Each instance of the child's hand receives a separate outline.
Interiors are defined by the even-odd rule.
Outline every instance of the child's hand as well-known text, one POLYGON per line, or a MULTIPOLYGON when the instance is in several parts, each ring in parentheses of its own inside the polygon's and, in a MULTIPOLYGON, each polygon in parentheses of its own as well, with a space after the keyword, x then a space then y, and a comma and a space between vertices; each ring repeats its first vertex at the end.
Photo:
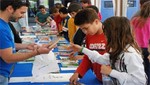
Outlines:
POLYGON ((74 85, 78 84, 77 83, 79 74, 78 73, 74 73, 71 77, 70 79, 70 83, 74 85))
POLYGON ((110 74, 112 70, 110 66, 102 65, 101 68, 101 73, 107 75, 109 75, 110 74))
POLYGON ((75 52, 80 52, 82 48, 81 46, 71 43, 70 42, 70 47, 69 48, 73 50, 75 52))

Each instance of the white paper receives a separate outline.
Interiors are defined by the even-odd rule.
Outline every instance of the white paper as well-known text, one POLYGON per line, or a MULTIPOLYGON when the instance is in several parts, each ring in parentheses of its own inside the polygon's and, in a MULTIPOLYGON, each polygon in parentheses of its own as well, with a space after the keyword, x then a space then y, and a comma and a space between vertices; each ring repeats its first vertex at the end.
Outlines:
POLYGON ((9 83, 24 82, 31 82, 32 78, 33 77, 11 77, 9 81, 9 83))
POLYGON ((61 67, 61 70, 65 71, 68 70, 76 70, 78 68, 76 67, 71 67, 73 68, 67 67, 61 67))
POLYGON ((36 38, 36 36, 32 35, 27 35, 29 36, 26 35, 24 36, 20 36, 20 38, 36 38))
POLYGON ((74 74, 72 73, 62 73, 60 74, 47 74, 33 77, 32 83, 33 82, 69 82, 70 77, 74 74))
POLYGON ((35 57, 35 61, 33 62, 32 75, 35 76, 39 76, 44 74, 48 74, 52 72, 59 72, 60 69, 59 68, 58 64, 56 60, 56 57, 55 57, 53 52, 52 51, 48 54, 45 54, 39 55, 35 57))

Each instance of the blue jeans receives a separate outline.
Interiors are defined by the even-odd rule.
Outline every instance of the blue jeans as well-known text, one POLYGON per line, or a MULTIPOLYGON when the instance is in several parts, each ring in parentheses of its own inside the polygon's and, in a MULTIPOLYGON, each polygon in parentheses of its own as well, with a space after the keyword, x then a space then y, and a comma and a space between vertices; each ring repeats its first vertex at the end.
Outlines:
POLYGON ((4 77, 5 76, 0 75, 0 85, 8 85, 8 78, 4 77))

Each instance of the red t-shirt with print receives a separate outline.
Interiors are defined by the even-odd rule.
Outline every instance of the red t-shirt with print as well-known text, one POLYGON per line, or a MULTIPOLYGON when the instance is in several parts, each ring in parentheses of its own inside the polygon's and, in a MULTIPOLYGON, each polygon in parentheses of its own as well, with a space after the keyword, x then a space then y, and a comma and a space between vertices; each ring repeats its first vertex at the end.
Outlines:
MULTIPOLYGON (((91 50, 95 50, 99 52, 100 54, 104 54, 106 51, 106 43, 107 45, 106 40, 104 33, 101 34, 95 35, 86 35, 86 47, 91 50)), ((78 77, 83 77, 86 72, 91 68, 92 70, 95 74, 98 79, 98 80, 102 81, 102 74, 100 73, 101 67, 101 65, 97 63, 92 63, 86 55, 85 55, 83 59, 82 60, 82 61, 76 71, 78 73, 79 73, 80 76, 78 77)))

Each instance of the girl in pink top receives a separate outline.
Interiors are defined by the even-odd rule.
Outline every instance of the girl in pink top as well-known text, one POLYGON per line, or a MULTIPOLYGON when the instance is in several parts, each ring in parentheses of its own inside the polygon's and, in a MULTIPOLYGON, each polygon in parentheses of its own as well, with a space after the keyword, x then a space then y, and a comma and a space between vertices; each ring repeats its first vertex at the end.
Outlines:
POLYGON ((138 44, 141 48, 143 53, 142 53, 144 57, 144 59, 145 71, 148 77, 148 85, 150 85, 150 64, 148 58, 149 55, 148 50, 148 42, 150 39, 150 1, 147 1, 149 2, 145 2, 142 6, 141 9, 140 14, 139 16, 132 19, 131 23, 133 27, 134 35, 135 33, 135 38, 138 44))

